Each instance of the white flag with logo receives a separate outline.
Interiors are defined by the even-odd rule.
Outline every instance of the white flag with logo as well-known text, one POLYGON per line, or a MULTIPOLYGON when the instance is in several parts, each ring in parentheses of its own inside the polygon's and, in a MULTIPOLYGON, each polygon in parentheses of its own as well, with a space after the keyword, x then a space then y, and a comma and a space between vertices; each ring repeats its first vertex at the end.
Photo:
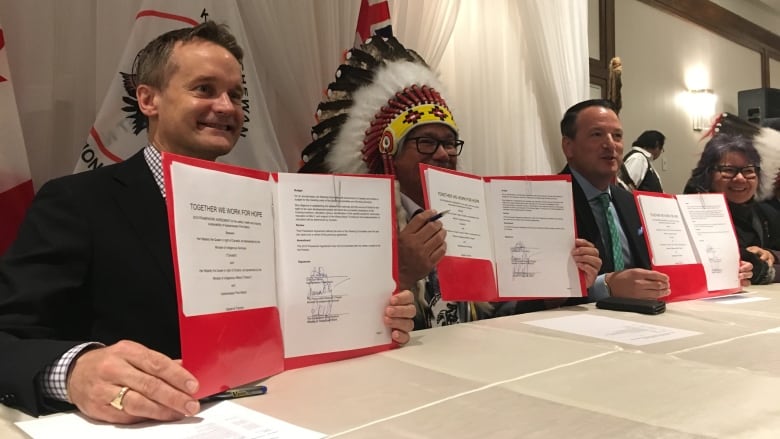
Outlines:
POLYGON ((3 140, 0 144, 0 256, 15 238, 18 227, 24 217, 25 212, 31 202, 34 193, 17 105, 12 84, 3 31, 0 26, 0 132, 3 140))
POLYGON ((273 129, 260 82, 257 76, 254 63, 236 1, 208 0, 145 0, 136 16, 132 30, 116 73, 85 144, 78 156, 75 173, 119 162, 129 157, 147 144, 146 118, 139 110, 130 76, 135 55, 157 36, 172 30, 195 25, 207 19, 226 24, 244 50, 243 66, 245 94, 243 101, 245 119, 241 137, 232 152, 220 160, 225 162, 252 168, 273 171, 286 171, 287 167, 273 129))

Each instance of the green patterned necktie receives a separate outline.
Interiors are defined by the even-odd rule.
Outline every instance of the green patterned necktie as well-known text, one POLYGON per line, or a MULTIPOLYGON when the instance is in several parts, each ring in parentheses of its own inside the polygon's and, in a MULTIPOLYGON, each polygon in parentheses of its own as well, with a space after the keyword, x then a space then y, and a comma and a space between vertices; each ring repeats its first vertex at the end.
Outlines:
POLYGON ((621 243, 618 230, 613 217, 609 210, 610 198, 608 193, 603 193, 598 196, 601 205, 609 231, 609 235, 613 262, 613 271, 619 271, 623 270, 624 266, 623 256, 621 243))

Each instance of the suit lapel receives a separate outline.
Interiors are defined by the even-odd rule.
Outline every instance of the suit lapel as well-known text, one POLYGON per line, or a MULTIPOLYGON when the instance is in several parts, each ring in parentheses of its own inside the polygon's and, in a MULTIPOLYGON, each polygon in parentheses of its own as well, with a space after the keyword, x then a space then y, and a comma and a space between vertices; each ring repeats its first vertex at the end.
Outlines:
POLYGON ((141 151, 117 166, 114 175, 114 195, 119 207, 124 213, 132 228, 133 237, 143 244, 151 252, 152 258, 161 269, 165 279, 173 281, 173 268, 166 208, 164 200, 141 151))
MULTIPOLYGON (((595 245, 602 260, 602 265, 600 273, 605 273, 613 271, 613 264, 611 254, 604 246, 603 241, 589 202, 586 197, 581 187, 578 183, 576 179, 572 177, 572 191, 577 227, 577 235, 582 238, 586 239, 595 245)), ((570 169, 567 165, 561 173, 564 174, 571 174, 570 169)))
POLYGON ((649 269, 650 267, 649 256, 638 211, 632 194, 612 184, 611 189, 613 196, 613 201, 624 232, 629 242, 628 242, 634 261, 634 266, 649 269))

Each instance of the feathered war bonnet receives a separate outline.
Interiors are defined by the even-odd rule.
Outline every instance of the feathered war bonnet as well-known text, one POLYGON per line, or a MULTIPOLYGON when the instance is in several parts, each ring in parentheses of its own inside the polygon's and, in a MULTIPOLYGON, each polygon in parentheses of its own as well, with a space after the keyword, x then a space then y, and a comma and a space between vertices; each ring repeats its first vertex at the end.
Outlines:
POLYGON ((458 128, 446 103, 439 92, 443 86, 423 59, 414 51, 407 49, 394 38, 372 37, 359 47, 346 51, 344 63, 336 71, 336 80, 328 86, 325 100, 319 104, 316 112, 317 124, 312 129, 312 141, 302 152, 302 166, 299 172, 321 173, 394 174, 393 159, 403 138, 415 127, 430 123, 446 124, 457 133, 458 128))
POLYGON ((716 118, 711 128, 704 137, 718 134, 741 135, 751 140, 761 160, 761 167, 760 178, 756 194, 756 198, 758 201, 773 197, 776 184, 780 185, 780 132, 772 128, 757 125, 742 119, 730 113, 723 113, 716 118))
POLYGON ((759 184, 758 197, 761 199, 773 198, 775 187, 780 185, 780 131, 767 127, 760 127, 758 134, 753 139, 754 145, 762 159, 762 166, 761 179, 759 184))

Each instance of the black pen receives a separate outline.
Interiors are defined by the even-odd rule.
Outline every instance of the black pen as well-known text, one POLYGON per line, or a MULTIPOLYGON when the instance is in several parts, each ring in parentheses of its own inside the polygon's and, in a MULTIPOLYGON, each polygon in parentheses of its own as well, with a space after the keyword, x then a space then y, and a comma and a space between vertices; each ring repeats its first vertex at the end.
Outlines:
POLYGON ((445 210, 441 212, 434 215, 427 220, 427 222, 432 222, 438 220, 444 216, 445 214, 449 213, 449 210, 445 210))
POLYGON ((267 387, 262 385, 256 386, 249 386, 232 389, 206 397, 200 400, 202 402, 208 402, 233 399, 245 397, 263 395, 267 393, 267 387))

